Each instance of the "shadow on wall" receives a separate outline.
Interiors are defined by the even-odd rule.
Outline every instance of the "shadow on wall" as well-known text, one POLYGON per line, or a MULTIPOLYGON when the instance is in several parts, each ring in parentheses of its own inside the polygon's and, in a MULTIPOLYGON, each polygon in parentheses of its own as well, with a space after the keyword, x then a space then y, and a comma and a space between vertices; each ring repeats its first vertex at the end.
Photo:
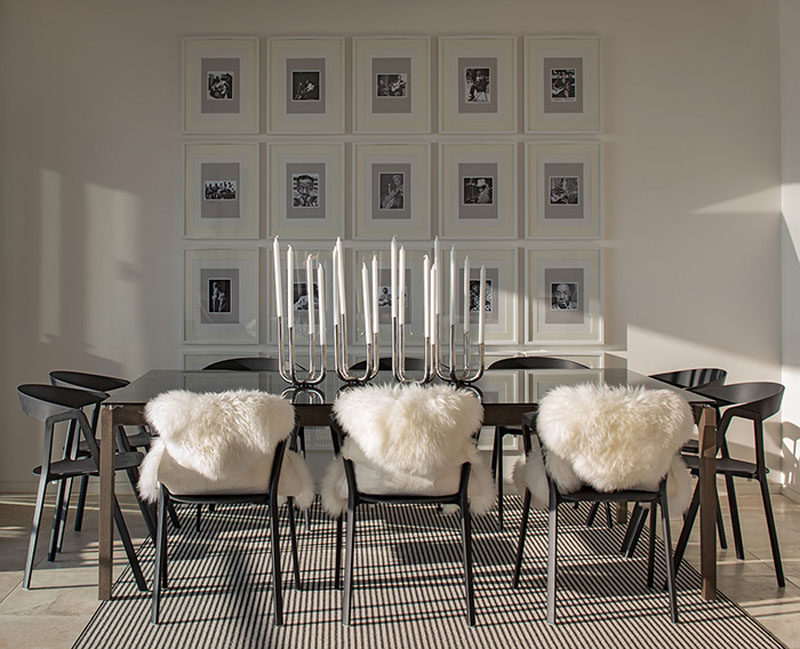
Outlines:
POLYGON ((782 432, 783 442, 782 446, 783 466, 783 484, 796 495, 800 500, 800 427, 790 422, 784 421, 782 427, 782 432))

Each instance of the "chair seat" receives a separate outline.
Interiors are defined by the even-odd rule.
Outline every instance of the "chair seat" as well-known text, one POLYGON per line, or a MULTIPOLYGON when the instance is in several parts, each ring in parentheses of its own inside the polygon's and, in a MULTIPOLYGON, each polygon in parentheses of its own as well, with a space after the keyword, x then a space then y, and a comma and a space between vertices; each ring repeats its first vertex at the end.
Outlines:
MULTIPOLYGON (((93 459, 89 457, 73 460, 68 459, 50 463, 50 477, 54 480, 86 475, 98 476, 98 472, 93 459)), ((114 458, 114 471, 138 467, 141 463, 143 458, 142 454, 138 452, 129 452, 125 453, 116 454, 114 458)), ((33 469, 33 475, 41 475, 41 465, 33 469)))
MULTIPOLYGON (((758 472, 758 466, 754 463, 748 462, 731 458, 716 458, 716 473, 753 479, 757 478, 758 472)), ((685 463, 695 476, 699 473, 699 458, 695 455, 683 455, 682 457, 685 463)), ((768 473, 770 469, 764 469, 768 473)))
POLYGON ((589 487, 583 487, 577 491, 569 493, 559 493, 558 498, 560 502, 648 502, 657 500, 659 496, 658 491, 642 490, 623 490, 611 492, 604 492, 598 491, 589 487))

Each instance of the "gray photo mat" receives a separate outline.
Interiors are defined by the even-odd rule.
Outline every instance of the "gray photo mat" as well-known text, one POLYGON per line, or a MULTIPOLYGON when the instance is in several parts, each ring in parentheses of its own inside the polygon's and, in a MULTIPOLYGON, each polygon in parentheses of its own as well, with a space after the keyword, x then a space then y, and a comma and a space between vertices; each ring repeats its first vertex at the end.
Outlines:
POLYGON ((543 108, 545 114, 562 113, 579 114, 584 112, 583 89, 583 59, 579 57, 544 57, 543 62, 543 97, 544 101, 543 108), (552 71, 561 69, 575 69, 575 96, 574 101, 558 101, 553 98, 552 83, 552 71))
POLYGON ((315 163, 287 163, 285 169, 286 199, 286 219, 326 219, 326 163, 315 163), (304 175, 316 176, 318 180, 318 192, 317 205, 310 207, 295 205, 295 179, 304 175))
POLYGON ((374 220, 411 220, 411 206, 413 198, 413 189, 411 177, 411 163, 374 163, 370 165, 371 185, 371 203, 369 207, 369 217, 374 220), (402 200, 402 207, 387 207, 396 203, 398 199, 390 197, 386 187, 387 178, 399 173, 403 175, 402 200))
POLYGON ((497 73, 498 65, 496 57, 459 57, 457 63, 458 85, 457 83, 458 101, 458 114, 489 113, 498 113, 497 98, 498 94, 497 79, 497 73), (468 68, 489 68, 488 101, 468 101, 469 89, 466 76, 468 68))
MULTIPOLYGON (((485 311, 484 319, 485 325, 500 325, 500 313, 504 311, 505 305, 500 303, 500 294, 498 291, 500 270, 497 268, 486 267, 486 287, 484 299, 490 297, 492 311, 485 311)), ((458 268, 457 287, 460 287, 458 294, 457 306, 459 314, 463 314, 464 306, 464 268, 458 268)), ((480 265, 472 264, 470 270, 470 281, 471 287, 480 280, 480 265)), ((470 311, 470 323, 477 326, 479 314, 477 311, 470 311)))
POLYGON ((240 67, 241 63, 239 58, 218 58, 202 57, 200 67, 200 114, 236 114, 240 112, 240 67), (215 72, 219 73, 230 72, 233 77, 231 99, 214 99, 210 97, 208 92, 209 74, 215 72))
MULTIPOLYGON (((391 325, 391 301, 393 297, 391 293, 391 269, 382 267, 379 271, 378 291, 379 301, 378 314, 379 324, 388 326, 391 325)), ((412 287, 410 283, 411 279, 411 272, 410 268, 406 267, 405 272, 406 283, 405 290, 405 315, 407 324, 412 323, 414 319, 412 314, 414 313, 412 287)), ((361 296, 361 283, 359 280, 356 292, 354 286, 354 294, 357 294, 358 300, 358 308, 363 320, 363 306, 361 296)), ((360 269, 358 275, 360 278, 360 269)))
POLYGON ((286 63, 286 114, 324 114, 326 110, 326 58, 287 58, 286 63), (295 72, 299 73, 306 72, 319 72, 319 99, 309 100, 296 100, 295 96, 298 89, 294 87, 295 72))
POLYGON ((585 219, 585 193, 584 166, 582 162, 569 163, 559 162, 545 162, 543 166, 543 176, 541 184, 542 190, 541 204, 543 208, 543 219, 585 219), (565 204, 551 203, 551 178, 578 178, 578 204, 565 204))
POLYGON ((585 310, 585 290, 584 269, 580 267, 574 268, 544 268, 544 284, 542 288, 543 295, 536 296, 544 316, 544 324, 553 325, 572 324, 583 325, 586 319, 585 310), (553 310, 552 305, 552 287, 560 283, 577 284, 577 310, 553 310))
POLYGON ((240 200, 242 188, 240 174, 240 164, 236 162, 202 162, 200 166, 200 182, 197 190, 200 195, 200 219, 233 219, 240 218, 240 200), (212 200, 207 198, 205 189, 208 182, 224 182, 231 181, 236 183, 236 199, 212 200))
POLYGON ((499 186, 498 163, 458 163, 457 168, 456 182, 458 183, 458 197, 457 216, 459 220, 484 219, 499 219, 498 202, 498 190, 499 186), (465 178, 492 178, 492 202, 488 204, 468 204, 464 202, 465 178))
POLYGON ((238 324, 240 320, 240 288, 239 268, 217 268, 205 267, 200 269, 200 292, 199 299, 201 324, 238 324), (210 285, 215 280, 230 281, 230 292, 229 299, 230 309, 228 313, 212 313, 209 307, 211 294, 210 285))
POLYGON ((411 70, 411 57, 376 57, 371 60, 371 74, 370 78, 371 86, 370 91, 372 112, 376 114, 410 114, 412 110, 412 90, 413 80, 411 70), (396 75, 399 74, 405 75, 405 90, 403 96, 378 96, 379 75, 396 75))

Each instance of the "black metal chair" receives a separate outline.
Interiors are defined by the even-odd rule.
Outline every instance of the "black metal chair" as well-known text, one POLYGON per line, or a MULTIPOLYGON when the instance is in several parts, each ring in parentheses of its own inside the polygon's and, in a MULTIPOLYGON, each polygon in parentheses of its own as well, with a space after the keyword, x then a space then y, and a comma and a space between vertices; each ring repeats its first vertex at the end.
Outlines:
MULTIPOLYGON (((44 423, 45 433, 43 447, 42 464, 32 471, 39 476, 39 484, 23 581, 23 588, 29 589, 47 485, 51 482, 59 482, 59 487, 48 555, 48 562, 55 559, 61 524, 60 519, 67 481, 74 478, 92 475, 97 476, 99 472, 99 450, 93 429, 83 411, 86 407, 95 406, 107 398, 108 394, 58 386, 35 384, 22 384, 17 389, 23 412, 44 423), (78 431, 86 445, 89 455, 81 458, 69 457, 53 461, 53 451, 55 424, 69 421, 69 434, 78 431)), ((139 590, 143 591, 147 589, 118 501, 115 496, 113 503, 114 518, 139 590)), ((139 466, 143 457, 139 452, 121 452, 114 455, 114 469, 130 472, 139 466)))
MULTIPOLYGON (((763 429, 763 421, 780 410, 785 387, 779 383, 767 382, 747 382, 733 384, 707 386, 693 391, 715 400, 718 409, 724 409, 717 431, 717 448, 716 473, 725 477, 729 503, 736 556, 739 560, 744 560, 743 542, 735 491, 734 478, 756 479, 759 483, 778 586, 785 587, 785 581, 767 478, 769 472, 765 460, 763 429), (730 456, 726 433, 731 421, 735 417, 752 420, 754 436, 754 462, 735 459, 730 456)), ((676 571, 680 566, 699 506, 699 481, 693 495, 675 551, 676 571)), ((699 456, 684 454, 684 460, 695 475, 699 475, 699 456)))
MULTIPOLYGON (((462 540, 462 554, 464 570, 466 611, 466 619, 468 626, 475 626, 475 614, 471 541, 472 531, 472 522, 468 499, 468 488, 471 465, 468 461, 461 465, 458 491, 452 494, 433 496, 410 494, 378 494, 359 491, 357 483, 354 462, 340 455, 346 434, 334 416, 330 416, 330 424, 335 454, 342 457, 348 489, 347 528, 344 589, 342 599, 342 620, 344 625, 349 625, 351 620, 353 584, 353 574, 355 535, 358 506, 365 504, 387 503, 396 504, 435 504, 440 505, 451 504, 459 507, 461 518, 462 540)), ((335 565, 334 585, 337 590, 341 587, 341 553, 343 529, 343 515, 337 517, 336 534, 335 565)))
MULTIPOLYGON (((678 622, 678 616, 669 521, 669 512, 667 499, 666 478, 662 480, 657 490, 629 490, 610 492, 601 492, 585 486, 579 490, 571 493, 561 493, 548 474, 547 478, 549 494, 547 584, 547 606, 546 621, 551 625, 556 623, 557 575, 558 520, 558 506, 562 503, 578 503, 585 502, 600 503, 625 502, 648 503, 650 507, 650 535, 648 549, 647 586, 652 589, 654 582, 655 533, 658 506, 661 508, 661 517, 664 537, 665 563, 671 622, 678 622)), ((523 512, 512 582, 513 587, 518 588, 531 502, 531 491, 526 488, 523 500, 523 512)), ((527 432, 522 436, 525 445, 526 457, 532 450, 532 440, 536 433, 536 411, 523 415, 523 429, 527 432)))
MULTIPOLYGON (((488 370, 499 369, 561 370, 578 369, 589 369, 586 365, 566 359, 542 356, 523 356, 506 358, 495 361, 489 366, 488 370)), ((497 484, 498 492, 498 522, 499 530, 503 531, 503 440, 505 436, 510 435, 520 436, 525 434, 523 429, 517 427, 497 426, 494 433, 491 462, 492 475, 497 484), (500 480, 496 479, 499 474, 500 480)), ((590 511, 590 518, 594 518, 590 511)))

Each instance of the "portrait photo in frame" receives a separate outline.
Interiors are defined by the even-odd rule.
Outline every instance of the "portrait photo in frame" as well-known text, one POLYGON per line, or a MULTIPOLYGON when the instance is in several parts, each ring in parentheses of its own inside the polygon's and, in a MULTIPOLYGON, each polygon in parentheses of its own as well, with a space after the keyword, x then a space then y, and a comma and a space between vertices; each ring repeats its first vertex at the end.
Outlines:
POLYGON ((185 198, 184 237, 189 238, 258 239, 260 230, 259 191, 259 143, 190 143, 185 145, 185 178, 184 182, 185 198))
POLYGON ((368 134, 395 133, 429 133, 431 129, 430 99, 430 38, 426 37, 353 37, 353 132, 368 134))
POLYGON ((602 306, 602 249, 573 249, 569 250, 528 250, 526 304, 527 343, 599 344, 603 342, 604 320, 602 306))
POLYGON ((184 84, 183 127, 185 133, 228 134, 257 134, 259 130, 259 39, 255 37, 185 37, 183 41, 183 80, 184 84))
POLYGON ((526 148, 526 238, 601 238, 603 233, 601 186, 601 143, 527 143, 526 148))
POLYGON ((497 36, 449 37, 439 37, 439 81, 440 129, 442 133, 512 133, 517 131, 517 108, 516 41, 513 37, 497 36))
POLYGON ((336 134, 344 132, 344 100, 345 86, 344 63, 344 38, 292 38, 274 37, 268 39, 267 56, 269 110, 267 128, 269 132, 293 134, 321 133, 336 134))
POLYGON ((231 344, 259 343, 259 252, 255 249, 185 249, 184 254, 185 277, 184 330, 184 343, 231 344))
POLYGON ((452 144, 448 143, 441 146, 440 202, 440 233, 443 238, 462 239, 516 239, 518 235, 516 149, 515 143, 498 143, 452 144))
POLYGON ((524 38, 525 122, 525 133, 546 132, 555 133, 584 132, 601 132, 600 57, 600 38, 593 36, 536 37, 528 36, 524 38))
POLYGON ((310 239, 333 238, 344 235, 344 145, 335 143, 283 143, 270 145, 268 149, 270 183, 269 184, 270 236, 295 237, 310 239))
POLYGON ((353 150, 355 218, 354 234, 356 239, 365 240, 374 239, 386 241, 396 234, 404 239, 431 239, 430 144, 354 144, 353 150))

